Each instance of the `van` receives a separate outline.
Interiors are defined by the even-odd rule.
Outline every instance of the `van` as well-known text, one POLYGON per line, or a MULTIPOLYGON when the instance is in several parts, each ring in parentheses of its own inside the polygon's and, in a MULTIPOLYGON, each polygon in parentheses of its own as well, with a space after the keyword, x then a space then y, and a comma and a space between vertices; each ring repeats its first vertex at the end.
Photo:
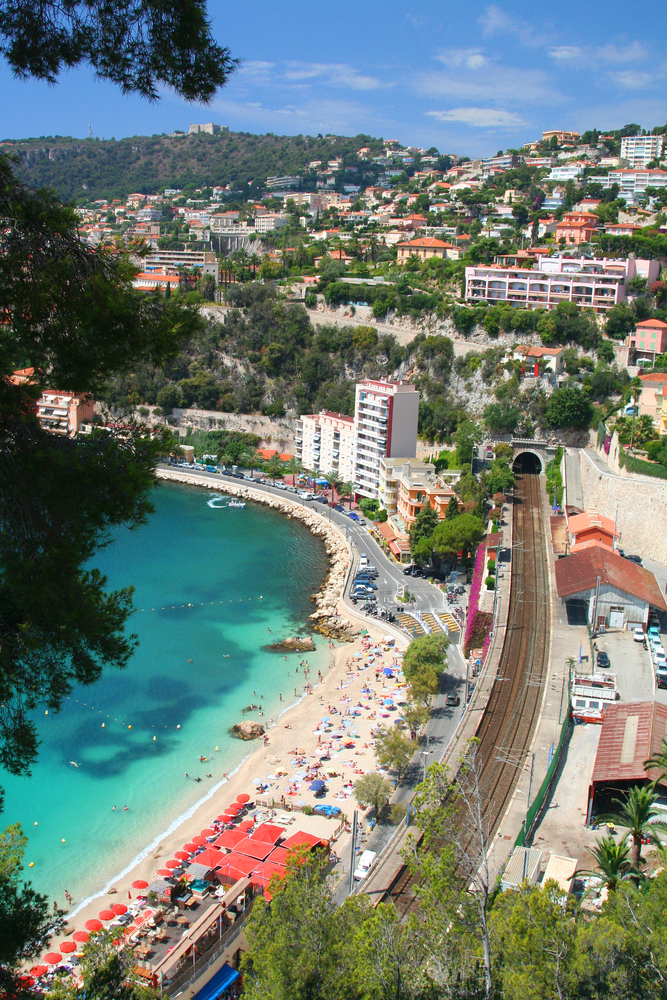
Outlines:
POLYGON ((377 856, 376 852, 369 850, 365 850, 359 858, 358 864, 354 872, 354 880, 362 880, 367 876, 377 856))

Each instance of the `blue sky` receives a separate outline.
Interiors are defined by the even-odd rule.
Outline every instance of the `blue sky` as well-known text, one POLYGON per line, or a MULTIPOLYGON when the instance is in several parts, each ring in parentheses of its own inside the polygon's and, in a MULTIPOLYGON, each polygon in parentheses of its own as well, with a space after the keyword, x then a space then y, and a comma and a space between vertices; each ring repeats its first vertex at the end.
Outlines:
POLYGON ((208 107, 189 105, 167 92, 156 105, 121 94, 116 87, 97 81, 87 68, 63 74, 57 86, 14 80, 5 63, 0 64, 0 138, 14 138, 57 134, 84 137, 91 117, 94 135, 105 138, 186 130, 191 121, 213 121, 247 132, 371 134, 456 153, 491 154, 539 136, 544 128, 612 128, 634 120, 647 128, 667 121, 667 57, 664 53, 667 7, 652 0, 641 6, 641 17, 633 16, 626 2, 574 2, 563 0, 557 7, 541 5, 528 14, 515 3, 405 2, 366 0, 323 5, 295 0, 288 4, 255 0, 241 5, 208 0, 215 38, 243 61, 242 67, 208 107))

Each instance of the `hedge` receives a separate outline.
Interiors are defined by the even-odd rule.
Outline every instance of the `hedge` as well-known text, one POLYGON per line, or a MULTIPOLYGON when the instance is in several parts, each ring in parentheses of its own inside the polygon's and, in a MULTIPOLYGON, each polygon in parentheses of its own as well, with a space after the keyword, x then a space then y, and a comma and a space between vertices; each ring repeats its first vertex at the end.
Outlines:
POLYGON ((619 463, 621 467, 625 467, 628 472, 652 477, 662 479, 667 479, 667 468, 659 464, 650 462, 627 454, 623 448, 620 448, 619 463))

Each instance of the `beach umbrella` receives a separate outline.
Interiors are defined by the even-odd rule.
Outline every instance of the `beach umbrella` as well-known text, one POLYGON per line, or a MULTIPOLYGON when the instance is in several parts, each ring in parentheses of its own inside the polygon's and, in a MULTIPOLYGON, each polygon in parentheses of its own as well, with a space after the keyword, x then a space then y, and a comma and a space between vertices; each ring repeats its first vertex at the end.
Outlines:
POLYGON ((137 880, 132 883, 132 887, 136 889, 143 889, 148 888, 149 882, 142 880, 137 880))
POLYGON ((166 878, 172 877, 175 873, 170 869, 167 868, 163 869, 159 869, 157 872, 158 875, 164 877, 168 877, 166 878))
POLYGON ((85 931, 75 931, 73 935, 72 934, 72 939, 78 943, 86 943, 89 939, 89 934, 85 931))
POLYGON ((96 919, 89 919, 84 925, 87 930, 91 932, 97 932, 101 930, 103 926, 100 920, 96 919))
MULTIPOLYGON (((225 812, 233 812, 237 813, 242 811, 243 807, 240 803, 236 802, 232 802, 227 808, 226 806, 225 812)), ((258 780, 262 783, 261 779, 256 779, 258 780)))
POLYGON ((49 965, 57 965, 63 960, 63 956, 61 954, 53 952, 54 953, 47 953, 44 957, 44 961, 49 965))
POLYGON ((64 941, 60 946, 60 951, 64 954, 74 952, 76 951, 76 943, 73 941, 64 941))
POLYGON ((215 830, 208 828, 205 829, 201 831, 201 836, 205 838, 215 836, 216 832, 215 830))
POLYGON ((392 677, 393 675, 393 671, 388 667, 383 667, 382 669, 382 673, 387 677, 392 677))
POLYGON ((325 782, 323 780, 317 779, 310 784, 309 788, 311 791, 318 792, 322 790, 325 786, 325 782))
POLYGON ((111 909, 118 915, 123 915, 127 913, 128 909, 126 905, 119 903, 111 905, 111 909))
POLYGON ((165 867, 172 870, 180 867, 180 863, 177 859, 173 859, 166 862, 165 867))
POLYGON ((197 844, 191 842, 184 845, 183 850, 191 854, 195 852, 197 848, 197 844))
POLYGON ((174 857, 179 860, 183 861, 187 860, 189 856, 188 852, 184 851, 177 851, 179 852, 175 852, 174 857))
POLYGON ((254 820, 246 820, 241 822, 238 827, 241 832, 248 832, 253 829, 254 824, 254 820))
POLYGON ((206 838, 201 836, 196 836, 192 838, 192 843, 196 845, 197 847, 201 847, 206 845, 206 838))
POLYGON ((116 915, 113 910, 109 909, 105 909, 100 911, 98 915, 99 919, 103 921, 110 921, 114 919, 116 915))
POLYGON ((44 965, 37 965, 30 969, 30 974, 36 977, 40 977, 44 975, 48 971, 48 967, 44 965))
POLYGON ((246 793, 240 793, 242 794, 238 795, 236 801, 242 804, 244 804, 250 801, 250 795, 246 793))

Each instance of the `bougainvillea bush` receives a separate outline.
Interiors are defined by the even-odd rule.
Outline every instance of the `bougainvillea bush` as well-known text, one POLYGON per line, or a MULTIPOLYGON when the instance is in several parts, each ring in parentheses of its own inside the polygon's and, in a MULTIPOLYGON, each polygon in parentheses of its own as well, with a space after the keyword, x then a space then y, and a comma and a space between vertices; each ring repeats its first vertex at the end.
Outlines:
POLYGON ((479 614, 479 598, 485 570, 485 543, 480 543, 476 552, 475 563, 468 610, 468 614, 464 644, 464 655, 468 655, 471 648, 475 648, 480 645, 484 638, 483 634, 479 642, 473 640, 473 628, 477 633, 475 623, 479 614))

